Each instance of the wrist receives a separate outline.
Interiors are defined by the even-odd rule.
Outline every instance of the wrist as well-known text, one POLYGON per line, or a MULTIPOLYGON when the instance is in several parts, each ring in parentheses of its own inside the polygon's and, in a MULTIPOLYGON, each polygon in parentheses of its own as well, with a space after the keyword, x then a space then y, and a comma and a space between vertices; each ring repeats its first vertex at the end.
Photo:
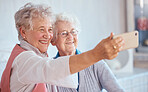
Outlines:
POLYGON ((89 55, 92 60, 92 61, 97 62, 103 59, 100 53, 100 51, 95 51, 97 50, 94 49, 90 50, 90 55, 89 55))

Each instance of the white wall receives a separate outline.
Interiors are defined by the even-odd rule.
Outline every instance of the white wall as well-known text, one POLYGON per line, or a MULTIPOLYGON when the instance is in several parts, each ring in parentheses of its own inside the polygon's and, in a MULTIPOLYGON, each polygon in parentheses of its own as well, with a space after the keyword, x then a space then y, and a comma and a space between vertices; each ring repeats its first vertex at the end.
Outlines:
MULTIPOLYGON (((77 16, 81 23, 82 32, 80 33, 79 38, 79 44, 78 48, 82 50, 82 51, 86 51, 95 47, 96 44, 104 38, 108 36, 109 36, 110 32, 114 32, 115 34, 122 33, 126 31, 126 15, 125 0, 31 0, 31 2, 40 3, 45 3, 51 5, 56 14, 57 13, 62 12, 68 12, 76 15, 77 16)), ((13 46, 18 42, 17 37, 17 32, 15 28, 14 19, 14 13, 22 6, 28 2, 28 0, 0 0, 0 41, 1 45, 0 46, 0 50, 12 50, 13 46)), ((54 47, 50 47, 48 53, 49 51, 49 56, 53 56, 56 54, 56 50, 54 47)))

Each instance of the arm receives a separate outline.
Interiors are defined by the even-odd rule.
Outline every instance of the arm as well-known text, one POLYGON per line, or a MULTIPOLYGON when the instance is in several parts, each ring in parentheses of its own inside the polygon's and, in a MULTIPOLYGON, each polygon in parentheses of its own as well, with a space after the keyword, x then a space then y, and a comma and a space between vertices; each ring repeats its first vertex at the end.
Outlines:
MULTIPOLYGON (((19 83, 24 84, 29 84, 44 83, 48 83, 52 85, 56 85, 66 87, 77 88, 77 84, 78 84, 76 80, 77 80, 77 74, 75 74, 71 75, 69 69, 69 56, 63 57, 61 57, 57 59, 52 60, 48 58, 43 58, 37 55, 32 51, 25 51, 21 53, 14 59, 14 62, 12 66, 12 71, 11 78, 13 79, 17 79, 19 83)), ((16 80, 11 80, 12 82, 10 83, 16 83, 16 80)))
POLYGON ((119 37, 115 39, 112 39, 113 35, 112 33, 109 37, 103 40, 93 49, 84 53, 77 55, 71 56, 70 59, 69 63, 70 69, 71 74, 78 72, 90 66, 99 61, 103 59, 111 59, 115 58, 118 54, 118 52, 120 52, 124 44, 124 43, 123 39, 119 37), (115 49, 112 47, 114 46, 118 47, 115 49))

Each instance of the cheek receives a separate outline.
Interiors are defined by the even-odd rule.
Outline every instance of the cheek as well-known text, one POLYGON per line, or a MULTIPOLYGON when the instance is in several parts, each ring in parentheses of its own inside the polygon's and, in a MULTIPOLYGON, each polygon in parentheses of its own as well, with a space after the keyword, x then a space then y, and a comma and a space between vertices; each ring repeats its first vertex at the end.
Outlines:
POLYGON ((64 46, 65 44, 65 40, 63 39, 62 41, 61 39, 59 45, 64 46))
POLYGON ((55 42, 56 44, 56 45, 60 46, 58 45, 62 44, 61 39, 57 38, 56 38, 55 42))
POLYGON ((78 39, 77 36, 74 40, 75 42, 75 46, 79 45, 78 44, 78 39))
POLYGON ((42 37, 42 35, 40 34, 33 34, 33 36, 32 34, 30 38, 32 38, 30 40, 33 45, 37 45, 39 41, 42 37))
POLYGON ((38 33, 34 35, 35 40, 38 40, 42 38, 44 36, 40 33, 38 33))

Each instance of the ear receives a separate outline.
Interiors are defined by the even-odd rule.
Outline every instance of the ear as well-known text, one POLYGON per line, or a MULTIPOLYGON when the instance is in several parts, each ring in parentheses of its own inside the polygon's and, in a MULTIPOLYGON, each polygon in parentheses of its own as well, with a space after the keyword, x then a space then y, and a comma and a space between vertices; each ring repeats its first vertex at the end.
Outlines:
POLYGON ((20 27, 20 28, 19 30, 21 35, 24 39, 26 36, 25 31, 23 27, 20 27))

